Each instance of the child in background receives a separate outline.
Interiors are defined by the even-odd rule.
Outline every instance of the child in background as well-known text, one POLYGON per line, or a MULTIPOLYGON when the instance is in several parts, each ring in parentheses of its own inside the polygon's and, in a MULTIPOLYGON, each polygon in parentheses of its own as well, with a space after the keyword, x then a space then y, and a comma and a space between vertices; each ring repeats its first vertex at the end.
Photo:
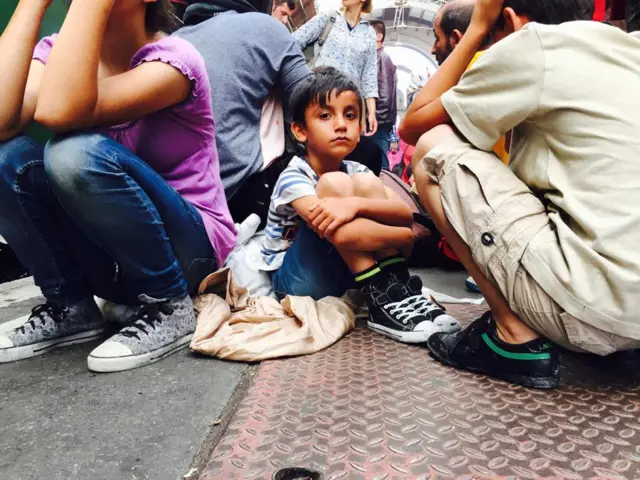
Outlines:
POLYGON ((355 149, 361 134, 362 98, 355 83, 334 68, 322 67, 301 83, 292 95, 291 108, 293 119, 292 131, 297 140, 306 147, 306 158, 294 157, 277 182, 272 196, 263 248, 264 270, 271 271, 274 290, 281 298, 286 295, 309 296, 317 300, 326 296, 342 296, 348 289, 357 288, 366 296, 369 309, 368 328, 397 340, 409 343, 423 342, 434 332, 459 330, 458 322, 421 295, 422 283, 418 277, 411 277, 402 251, 411 251, 414 239, 410 226, 413 212, 362 164, 343 160, 355 149))

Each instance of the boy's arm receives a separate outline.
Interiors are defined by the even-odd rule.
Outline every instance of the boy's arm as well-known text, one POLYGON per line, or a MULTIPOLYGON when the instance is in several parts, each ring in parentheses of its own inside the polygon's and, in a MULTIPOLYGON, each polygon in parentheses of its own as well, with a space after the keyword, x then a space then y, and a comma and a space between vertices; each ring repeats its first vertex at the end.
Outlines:
POLYGON ((365 218, 389 226, 409 227, 413 220, 413 214, 410 208, 391 191, 387 190, 388 199, 371 199, 359 197, 327 198, 317 199, 310 205, 307 222, 321 237, 329 238, 342 226, 358 218, 365 218))
POLYGON ((359 205, 357 216, 370 219, 388 225, 409 227, 413 221, 413 213, 406 203, 401 200, 398 195, 389 188, 385 187, 387 199, 371 199, 354 197, 359 205))

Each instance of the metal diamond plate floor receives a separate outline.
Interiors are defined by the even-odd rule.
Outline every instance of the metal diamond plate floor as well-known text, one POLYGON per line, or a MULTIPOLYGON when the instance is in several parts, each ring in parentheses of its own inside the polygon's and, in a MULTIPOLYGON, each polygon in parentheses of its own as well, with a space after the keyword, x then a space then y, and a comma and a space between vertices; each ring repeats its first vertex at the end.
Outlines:
MULTIPOLYGON (((325 480, 461 478, 469 479, 500 478, 640 478, 640 361, 627 354, 598 360, 587 356, 563 356, 562 388, 551 392, 533 391, 442 366, 429 357, 423 348, 399 344, 360 327, 333 347, 314 355, 263 363, 200 479, 270 479, 280 468, 296 466, 319 471, 325 480)), ((449 306, 449 310, 466 324, 483 312, 480 306, 449 306)))

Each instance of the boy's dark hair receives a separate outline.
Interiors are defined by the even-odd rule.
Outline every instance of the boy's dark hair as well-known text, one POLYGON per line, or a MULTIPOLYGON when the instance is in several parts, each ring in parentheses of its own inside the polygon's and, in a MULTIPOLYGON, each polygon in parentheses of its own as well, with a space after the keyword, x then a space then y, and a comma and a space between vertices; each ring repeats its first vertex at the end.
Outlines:
POLYGON ((382 40, 384 43, 384 41, 386 37, 386 26, 384 22, 380 20, 370 20, 369 22, 376 32, 377 33, 382 34, 382 40))
POLYGON ((447 37, 453 33, 457 29, 463 34, 465 34, 470 25, 475 5, 473 3, 463 2, 457 2, 455 1, 448 5, 445 4, 440 26, 443 32, 447 37))
POLYGON ((292 94, 290 100, 290 109, 292 117, 292 121, 305 126, 305 112, 310 105, 317 104, 322 108, 326 107, 331 94, 334 92, 338 95, 345 92, 354 92, 357 97, 360 110, 360 120, 362 119, 363 113, 363 99, 358 87, 350 78, 333 67, 325 66, 313 68, 313 74, 302 81, 297 85, 292 94))
POLYGON ((296 0, 276 0, 277 3, 273 2, 276 7, 286 3, 289 9, 293 11, 296 8, 297 2, 296 0))
MULTIPOLYGON (((593 0, 504 0, 503 8, 512 8, 519 15, 525 15, 533 22, 549 25, 555 25, 570 21, 583 20, 591 20, 591 16, 593 11, 593 0)), ((500 16, 496 26, 502 28, 504 25, 504 17, 500 16)))

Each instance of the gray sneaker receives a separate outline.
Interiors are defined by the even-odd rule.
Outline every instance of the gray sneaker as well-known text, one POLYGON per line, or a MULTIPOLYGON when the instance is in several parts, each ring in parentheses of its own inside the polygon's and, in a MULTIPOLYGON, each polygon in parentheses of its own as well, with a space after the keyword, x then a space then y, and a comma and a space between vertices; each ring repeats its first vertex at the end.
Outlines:
POLYGON ((196 326, 196 319, 192 301, 189 296, 175 300, 157 300, 141 294, 140 299, 145 305, 140 308, 131 324, 125 327, 118 333, 92 351, 88 358, 88 366, 90 370, 98 372, 112 372, 128 370, 150 364, 160 360, 187 346, 190 342, 196 326))
POLYGON ((89 299, 74 305, 68 306, 50 302, 34 307, 27 321, 19 327, 0 333, 0 363, 5 363, 33 357, 40 355, 61 347, 92 341, 103 336, 105 324, 99 309, 93 299, 89 299))

